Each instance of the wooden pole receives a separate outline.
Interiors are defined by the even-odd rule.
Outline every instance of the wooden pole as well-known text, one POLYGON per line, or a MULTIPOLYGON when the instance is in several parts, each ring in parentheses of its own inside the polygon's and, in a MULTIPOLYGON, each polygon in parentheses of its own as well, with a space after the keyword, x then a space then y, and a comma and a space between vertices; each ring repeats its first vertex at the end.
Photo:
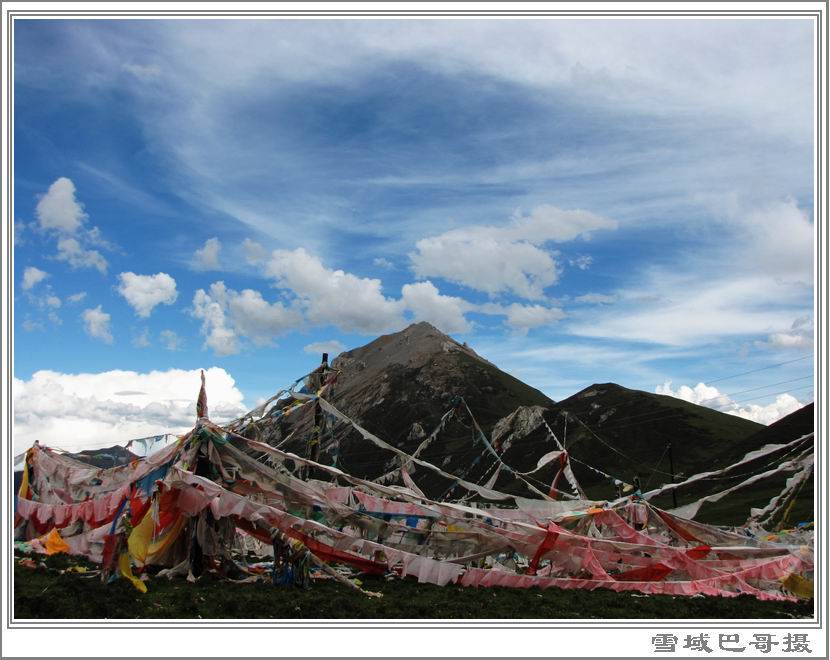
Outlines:
MULTIPOLYGON (((675 483, 675 473, 673 460, 672 445, 670 441, 668 447, 668 452, 672 482, 675 483)), ((673 506, 675 509, 678 507, 676 493, 676 489, 673 489, 672 492, 673 502, 673 506)))

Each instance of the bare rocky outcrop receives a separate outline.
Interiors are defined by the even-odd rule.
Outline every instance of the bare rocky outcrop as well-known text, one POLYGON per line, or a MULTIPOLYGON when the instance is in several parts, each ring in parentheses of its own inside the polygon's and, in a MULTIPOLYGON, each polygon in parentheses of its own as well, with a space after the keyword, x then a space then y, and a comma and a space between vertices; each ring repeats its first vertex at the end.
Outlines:
POLYGON ((516 439, 527 437, 543 424, 544 420, 543 416, 546 409, 541 406, 520 406, 509 415, 499 420, 494 426, 492 432, 492 444, 502 451, 506 451, 516 439))

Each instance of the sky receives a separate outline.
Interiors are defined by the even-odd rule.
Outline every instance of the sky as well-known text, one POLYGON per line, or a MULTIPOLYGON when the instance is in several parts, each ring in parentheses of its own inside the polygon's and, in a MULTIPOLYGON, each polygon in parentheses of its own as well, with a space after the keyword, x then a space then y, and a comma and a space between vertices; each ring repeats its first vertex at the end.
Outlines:
POLYGON ((200 369, 207 369, 212 414, 219 422, 237 416, 317 366, 322 350, 334 355, 417 321, 428 321, 557 401, 604 381, 682 398, 767 424, 813 400, 813 32, 808 20, 537 20, 17 20, 14 35, 14 356, 15 449, 22 452, 34 439, 68 449, 101 446, 192 426, 200 369))

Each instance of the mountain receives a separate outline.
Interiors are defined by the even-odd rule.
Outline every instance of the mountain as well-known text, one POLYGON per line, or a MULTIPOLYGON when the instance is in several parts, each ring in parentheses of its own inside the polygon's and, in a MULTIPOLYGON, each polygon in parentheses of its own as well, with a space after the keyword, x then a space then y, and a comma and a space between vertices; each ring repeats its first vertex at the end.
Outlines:
POLYGON ((139 457, 122 446, 116 445, 106 448, 90 450, 85 450, 74 453, 66 454, 70 457, 93 466, 101 468, 110 468, 127 464, 139 457))
MULTIPOLYGON (((588 469, 583 463, 587 463, 625 482, 631 483, 637 475, 644 490, 671 479, 671 462, 678 478, 711 469, 713 465, 726 465, 738 459, 745 453, 743 441, 764 428, 761 424, 671 397, 629 389, 613 383, 593 384, 550 408, 545 414, 549 423, 574 460, 574 472, 581 483, 596 497, 612 497, 614 490, 610 479, 588 469)), ((518 469, 529 469, 533 445, 540 442, 539 433, 518 442, 504 455, 507 462, 515 461, 518 469)))
POLYGON ((382 336, 363 347, 342 353, 332 362, 332 367, 340 370, 333 400, 339 408, 368 427, 384 428, 386 438, 393 441, 402 440, 412 432, 412 426, 433 418, 436 422, 451 405, 454 397, 462 396, 473 410, 480 424, 489 427, 521 405, 551 406, 554 402, 541 392, 499 369, 467 346, 442 333, 430 324, 423 322, 411 326, 398 333, 382 336))
MULTIPOLYGON (((629 389, 613 383, 594 384, 558 403, 482 358, 472 348, 449 337, 427 323, 417 323, 400 332, 382 336, 368 344, 340 354, 330 365, 339 372, 335 386, 327 398, 353 420, 403 451, 413 453, 437 426, 446 412, 455 409, 436 438, 419 454, 420 458, 469 481, 485 483, 495 471, 498 462, 477 437, 469 413, 459 403, 462 397, 485 434, 492 439, 505 463, 520 472, 533 472, 522 480, 502 470, 494 486, 506 492, 535 497, 528 484, 547 494, 558 468, 554 462, 534 472, 540 457, 558 448, 547 429, 551 428, 568 450, 575 475, 589 497, 603 499, 615 496, 614 478, 631 483, 637 475, 644 491, 690 475, 730 464, 776 437, 796 438, 805 421, 782 420, 776 429, 671 397, 629 389)), ((342 423, 329 421, 323 436, 320 463, 334 464, 354 475, 374 479, 395 469, 400 461, 390 452, 381 450, 342 423)), ((248 434, 304 456, 314 421, 310 406, 285 418, 263 420, 248 434)), ((437 498, 465 494, 460 489, 452 492, 454 482, 421 467, 412 470, 412 478, 427 495, 437 498)), ((679 506, 709 492, 710 484, 678 494, 679 506)), ((672 508, 674 499, 668 495, 654 502, 660 507, 672 508)))
MULTIPOLYGON (((696 518, 701 521, 717 524, 739 524, 747 518, 749 508, 763 506, 782 491, 789 475, 776 475, 747 489, 735 492, 721 502, 705 504, 696 518)), ((814 431, 814 405, 811 403, 780 419, 737 444, 743 454, 769 444, 785 444, 814 431)), ((814 490, 814 480, 811 476, 806 482, 793 503, 788 515, 787 522, 792 524, 814 520, 813 494, 814 490)), ((744 474, 753 470, 760 471, 781 463, 787 458, 786 452, 782 451, 744 465, 740 468, 739 473, 744 474)), ((728 481, 716 483, 714 488, 710 487, 709 492, 723 488, 732 483, 728 481)))

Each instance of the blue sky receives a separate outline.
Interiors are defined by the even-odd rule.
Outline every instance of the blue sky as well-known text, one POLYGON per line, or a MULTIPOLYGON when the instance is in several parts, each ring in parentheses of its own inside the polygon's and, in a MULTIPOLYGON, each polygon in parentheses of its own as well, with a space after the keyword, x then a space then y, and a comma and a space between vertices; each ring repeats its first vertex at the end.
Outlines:
POLYGON ((15 366, 19 429, 57 441, 60 415, 49 433, 37 426, 48 409, 96 419, 105 438, 142 432, 141 416, 162 427, 177 428, 197 368, 216 367, 217 399, 232 416, 315 366, 321 346, 351 348, 417 320, 430 320, 502 367, 559 400, 597 381, 674 394, 766 422, 810 400, 813 320, 813 92, 812 25, 807 21, 724 20, 269 21, 15 21, 15 366), (175 404, 150 375, 155 370, 183 388, 175 404))

